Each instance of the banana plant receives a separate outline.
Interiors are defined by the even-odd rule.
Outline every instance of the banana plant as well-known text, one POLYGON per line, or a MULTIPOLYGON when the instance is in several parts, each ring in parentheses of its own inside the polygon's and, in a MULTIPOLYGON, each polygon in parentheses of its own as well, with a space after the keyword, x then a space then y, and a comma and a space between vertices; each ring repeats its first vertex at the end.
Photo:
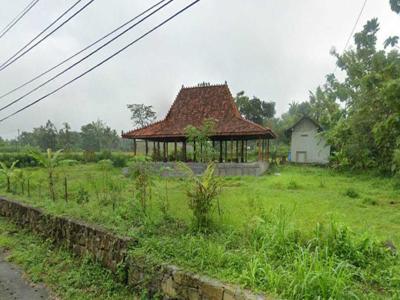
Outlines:
POLYGON ((15 167, 18 162, 18 160, 17 160, 13 162, 10 167, 6 167, 8 166, 3 162, 0 162, 0 168, 1 166, 0 173, 3 174, 5 177, 6 175, 7 185, 7 190, 6 190, 8 193, 11 192, 11 178, 13 175, 15 167))
POLYGON ((63 150, 61 149, 55 152, 48 148, 46 153, 42 153, 38 151, 32 150, 31 150, 29 154, 40 164, 45 168, 47 169, 48 177, 49 190, 52 200, 55 201, 56 199, 55 188, 54 177, 55 169, 57 166, 59 162, 59 157, 61 153, 63 150))

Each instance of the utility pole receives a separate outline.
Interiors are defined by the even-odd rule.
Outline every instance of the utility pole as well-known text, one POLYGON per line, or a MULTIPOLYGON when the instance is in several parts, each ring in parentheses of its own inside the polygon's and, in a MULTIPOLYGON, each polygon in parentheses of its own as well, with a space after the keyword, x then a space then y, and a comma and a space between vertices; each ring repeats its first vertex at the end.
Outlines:
POLYGON ((20 135, 20 129, 18 129, 17 132, 17 152, 19 152, 19 147, 20 139, 19 141, 20 135))

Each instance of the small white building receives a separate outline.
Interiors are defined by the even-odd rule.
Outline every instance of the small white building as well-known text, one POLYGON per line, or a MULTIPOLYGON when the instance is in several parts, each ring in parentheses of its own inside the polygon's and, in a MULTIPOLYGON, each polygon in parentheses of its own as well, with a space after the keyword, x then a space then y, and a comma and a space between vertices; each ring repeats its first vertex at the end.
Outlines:
POLYGON ((291 138, 290 154, 289 159, 291 162, 302 163, 308 163, 325 164, 329 162, 330 152, 330 145, 327 144, 325 138, 320 134, 323 130, 319 124, 307 116, 304 116, 290 128, 286 132, 291 138))

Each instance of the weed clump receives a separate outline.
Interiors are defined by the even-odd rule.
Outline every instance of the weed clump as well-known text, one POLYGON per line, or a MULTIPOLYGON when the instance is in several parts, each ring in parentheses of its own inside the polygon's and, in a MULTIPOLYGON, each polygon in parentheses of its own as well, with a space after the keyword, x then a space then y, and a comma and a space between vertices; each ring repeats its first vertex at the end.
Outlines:
POLYGON ((353 188, 349 188, 345 191, 345 195, 351 198, 357 198, 359 197, 359 193, 353 188))
POLYGON ((296 181, 292 180, 288 183, 287 189, 288 188, 290 190, 296 190, 300 188, 300 187, 296 181))
POLYGON ((375 206, 378 205, 378 202, 374 199, 367 197, 368 198, 364 198, 362 202, 363 204, 375 206))

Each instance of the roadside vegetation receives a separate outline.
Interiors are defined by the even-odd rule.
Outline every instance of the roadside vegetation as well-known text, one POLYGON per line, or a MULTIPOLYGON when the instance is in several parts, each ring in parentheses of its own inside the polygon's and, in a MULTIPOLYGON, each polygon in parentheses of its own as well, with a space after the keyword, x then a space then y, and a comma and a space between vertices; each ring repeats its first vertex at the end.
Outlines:
POLYGON ((58 215, 66 215, 92 223, 99 224, 117 233, 139 238, 139 246, 131 251, 132 256, 144 256, 157 263, 168 262, 258 291, 291 299, 336 298, 376 298, 399 297, 400 283, 400 263, 396 246, 400 245, 400 198, 395 178, 387 178, 365 173, 356 174, 315 167, 283 166, 267 175, 260 177, 229 177, 214 181, 211 169, 201 177, 167 178, 154 173, 145 159, 140 157, 128 162, 128 169, 114 167, 111 160, 102 160, 97 163, 78 164, 71 161, 60 161, 55 168, 54 185, 55 201, 48 184, 49 177, 47 169, 37 167, 23 169, 30 182, 30 197, 15 177, 11 179, 11 193, 7 193, 7 181, 5 176, 1 177, 0 187, 8 198, 14 198, 58 215), (68 177, 67 200, 65 196, 64 177, 68 177))
POLYGON ((92 261, 90 257, 80 258, 74 257, 69 251, 54 247, 50 241, 44 241, 31 233, 24 231, 9 223, 6 219, 0 218, 0 247, 7 259, 9 261, 22 267, 29 280, 35 283, 44 283, 51 291, 51 295, 58 298, 67 299, 87 300, 92 299, 140 299, 124 285, 119 283, 115 280, 113 274, 96 263, 92 261))

